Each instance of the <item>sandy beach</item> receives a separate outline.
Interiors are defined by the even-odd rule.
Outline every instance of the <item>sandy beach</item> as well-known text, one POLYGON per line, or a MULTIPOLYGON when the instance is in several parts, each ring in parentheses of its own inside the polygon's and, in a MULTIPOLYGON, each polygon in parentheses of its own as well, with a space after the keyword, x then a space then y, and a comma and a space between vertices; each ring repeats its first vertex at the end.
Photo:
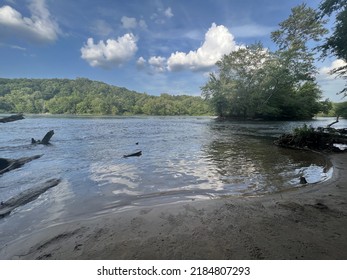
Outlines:
POLYGON ((327 181, 317 184, 308 184, 302 188, 260 197, 230 197, 201 201, 184 202, 153 207, 134 208, 109 214, 105 216, 51 227, 13 241, 5 246, 0 252, 0 259, 161 259, 347 259, 347 153, 328 156, 334 167, 333 177, 327 181))

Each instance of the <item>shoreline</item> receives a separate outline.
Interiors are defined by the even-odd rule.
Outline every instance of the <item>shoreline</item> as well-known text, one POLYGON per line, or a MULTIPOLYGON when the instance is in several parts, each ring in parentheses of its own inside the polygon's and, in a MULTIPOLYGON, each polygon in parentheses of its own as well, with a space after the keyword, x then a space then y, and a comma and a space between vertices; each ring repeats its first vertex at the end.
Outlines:
POLYGON ((86 220, 77 221, 50 227, 20 238, 5 245, 0 251, 0 259, 125 259, 129 260, 140 259, 309 259, 347 259, 347 153, 327 155, 334 169, 332 178, 324 182, 282 192, 256 197, 228 197, 201 201, 183 202, 175 204, 136 208, 86 220))

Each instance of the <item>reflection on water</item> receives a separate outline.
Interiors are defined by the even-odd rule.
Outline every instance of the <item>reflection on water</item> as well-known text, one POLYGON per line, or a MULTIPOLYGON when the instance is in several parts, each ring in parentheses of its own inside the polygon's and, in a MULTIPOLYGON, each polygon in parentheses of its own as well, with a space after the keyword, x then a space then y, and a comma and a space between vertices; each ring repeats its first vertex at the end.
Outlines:
MULTIPOLYGON (((0 157, 13 158, 43 154, 44 156, 0 177, 0 201, 4 201, 22 191, 51 178, 62 178, 62 183, 41 196, 35 201, 17 209, 9 216, 0 221, 0 229, 10 236, 75 219, 92 217, 131 206, 164 204, 185 200, 199 199, 230 195, 254 195, 270 193, 300 186, 299 181, 300 176, 305 176, 308 182, 312 183, 327 179, 331 174, 331 168, 322 156, 307 152, 283 149, 272 145, 273 138, 302 124, 297 122, 218 122, 211 118, 179 117, 87 118, 37 117, 29 117, 22 121, 2 124, 0 132, 0 157), (39 139, 52 128, 55 132, 50 146, 30 145, 30 138, 39 139), (124 158, 122 156, 139 149, 143 151, 142 157, 124 158)), ((319 121, 312 121, 313 126, 321 126, 332 122, 324 119, 319 121)))

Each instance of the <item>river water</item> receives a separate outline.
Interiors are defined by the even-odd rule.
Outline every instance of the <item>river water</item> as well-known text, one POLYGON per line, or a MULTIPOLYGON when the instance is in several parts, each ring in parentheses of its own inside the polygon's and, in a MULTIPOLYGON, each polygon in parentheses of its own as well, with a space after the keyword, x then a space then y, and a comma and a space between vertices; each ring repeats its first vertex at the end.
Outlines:
MULTIPOLYGON (((0 249, 7 242, 19 236, 53 225, 84 218, 90 218, 116 211, 122 211, 132 207, 147 206, 227 196, 264 195, 293 188, 302 187, 299 183, 300 176, 304 175, 309 183, 326 180, 332 175, 332 168, 321 155, 313 153, 280 148, 273 145, 273 140, 282 133, 289 132, 296 126, 300 126, 305 122, 219 122, 209 117, 97 117, 27 116, 24 120, 8 123, 0 124, 0 158, 18 158, 43 154, 41 158, 28 163, 20 168, 0 176, 0 201, 4 201, 25 190, 39 185, 51 178, 62 178, 62 183, 43 194, 34 201, 16 209, 8 216, 0 220, 0 249), (52 128, 55 132, 50 145, 31 145, 31 138, 40 139, 52 128), (142 150, 142 156, 123 158, 123 154, 128 154, 142 150)), ((324 118, 307 122, 315 127, 326 125, 334 120, 324 118)), ((333 127, 346 127, 347 122, 343 120, 333 127)))

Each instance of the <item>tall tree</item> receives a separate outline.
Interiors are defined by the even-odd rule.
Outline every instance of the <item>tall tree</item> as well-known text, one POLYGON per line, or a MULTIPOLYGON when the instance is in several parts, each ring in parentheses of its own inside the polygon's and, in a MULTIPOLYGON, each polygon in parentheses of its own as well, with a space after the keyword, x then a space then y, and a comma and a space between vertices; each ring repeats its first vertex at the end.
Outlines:
POLYGON ((324 26, 326 20, 319 18, 316 11, 305 4, 303 4, 293 8, 290 17, 279 24, 280 28, 279 30, 272 32, 271 37, 274 42, 278 45, 280 54, 284 60, 288 61, 289 69, 297 80, 314 80, 314 75, 317 71, 314 62, 315 48, 309 48, 310 41, 318 42, 323 35, 327 34, 328 30, 324 26))
MULTIPOLYGON (((346 63, 347 61, 347 0, 326 0, 322 1, 319 7, 320 11, 320 16, 322 17, 336 15, 335 23, 332 34, 326 38, 325 43, 319 47, 323 52, 323 56, 327 56, 331 54, 342 60, 346 63)), ((336 74, 343 77, 347 79, 347 63, 345 65, 332 70, 331 74, 336 74)), ((346 96, 347 94, 347 81, 345 87, 341 92, 346 96)))
POLYGON ((259 43, 240 48, 240 49, 224 56, 221 60, 217 62, 218 74, 211 73, 209 82, 202 88, 203 96, 209 99, 217 114, 222 117, 226 116, 241 117, 245 118, 252 117, 256 115, 259 104, 261 98, 261 94, 266 86, 267 78, 267 74, 264 70, 267 61, 272 55, 259 43))
POLYGON ((308 46, 310 41, 316 41, 328 31, 323 27, 324 20, 317 20, 317 13, 305 5, 301 5, 292 9, 292 13, 288 19, 280 23, 280 29, 272 33, 272 38, 279 48, 276 52, 271 52, 263 47, 260 43, 245 47, 226 55, 217 63, 218 71, 211 74, 208 83, 202 88, 203 96, 209 100, 219 116, 225 116, 249 118, 259 117, 264 118, 288 118, 292 119, 301 118, 309 118, 319 111, 320 107, 318 100, 322 95, 315 81, 315 74, 317 70, 314 64, 314 53, 308 46))

